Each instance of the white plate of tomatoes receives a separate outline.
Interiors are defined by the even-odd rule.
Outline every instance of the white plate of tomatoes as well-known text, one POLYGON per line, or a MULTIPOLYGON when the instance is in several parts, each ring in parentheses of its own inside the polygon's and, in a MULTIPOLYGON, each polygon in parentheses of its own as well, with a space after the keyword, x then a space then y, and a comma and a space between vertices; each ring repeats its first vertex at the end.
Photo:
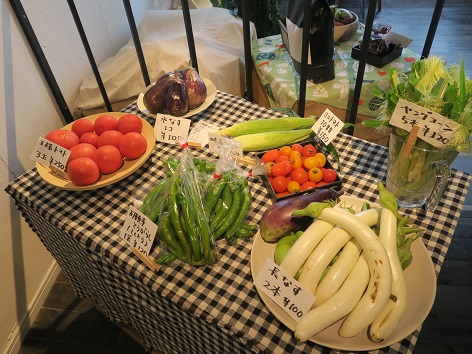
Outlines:
POLYGON ((75 121, 58 130, 48 133, 45 138, 72 151, 68 161, 67 169, 69 173, 75 167, 76 171, 87 170, 86 175, 90 174, 94 175, 89 181, 82 179, 84 175, 79 175, 78 180, 68 173, 52 169, 36 162, 36 167, 41 177, 47 182, 62 189, 76 191, 92 190, 112 184, 129 176, 145 163, 152 152, 156 141, 153 127, 145 120, 139 117, 141 124, 140 136, 129 133, 126 143, 121 144, 122 148, 118 150, 121 154, 117 155, 117 139, 126 135, 126 131, 131 131, 136 122, 136 116, 131 119, 123 119, 121 129, 125 134, 119 135, 116 126, 112 129, 109 125, 117 122, 120 118, 131 113, 117 112, 108 112, 88 116, 75 121), (99 149, 101 153, 93 159, 100 166, 98 177, 96 175, 96 167, 91 165, 89 157, 99 149), (67 132, 75 130, 76 136, 67 132), (95 145, 95 150, 86 145, 95 145), (94 127, 92 132, 90 122, 94 127), (72 178, 77 183, 72 183, 72 178), (95 124, 97 121, 102 124, 95 124), (94 183, 87 183, 94 180, 94 183), (79 142, 75 136, 79 137, 79 142), (145 148, 143 146, 145 139, 145 148))

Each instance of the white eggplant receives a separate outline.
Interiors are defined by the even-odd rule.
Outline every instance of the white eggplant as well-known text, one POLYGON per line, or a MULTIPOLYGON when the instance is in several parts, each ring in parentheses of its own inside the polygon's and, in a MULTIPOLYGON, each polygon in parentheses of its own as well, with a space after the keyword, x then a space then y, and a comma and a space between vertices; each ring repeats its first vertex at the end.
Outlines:
POLYGON ((369 329, 369 337, 375 342, 380 342, 389 337, 398 324, 406 309, 407 301, 407 293, 406 284, 402 267, 398 257, 396 237, 397 237, 397 218, 389 209, 383 208, 381 214, 379 237, 387 252, 392 270, 392 289, 389 301, 378 317, 374 320, 369 329))
MULTIPOLYGON (((315 294, 322 275, 328 265, 345 244, 351 239, 351 235, 344 229, 338 226, 329 231, 326 235, 314 249, 306 260, 298 279, 301 284, 315 294)), ((369 226, 373 226, 378 223, 380 209, 368 209, 355 215, 358 217, 369 226)))
POLYGON ((358 302, 365 290, 369 281, 369 268, 364 253, 358 259, 349 275, 339 290, 334 295, 321 305, 312 309, 303 316, 297 324, 295 330, 294 336, 301 341, 305 341, 336 322, 349 313, 358 302))

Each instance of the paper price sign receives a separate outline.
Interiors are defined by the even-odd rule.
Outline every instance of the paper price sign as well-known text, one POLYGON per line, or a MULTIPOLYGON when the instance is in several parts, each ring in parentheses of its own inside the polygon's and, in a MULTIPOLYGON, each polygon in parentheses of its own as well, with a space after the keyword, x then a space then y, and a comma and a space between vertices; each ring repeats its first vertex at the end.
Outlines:
POLYGON ((326 145, 330 143, 343 128, 344 124, 339 118, 328 109, 326 109, 323 113, 317 120, 313 126, 312 129, 320 140, 326 145))
POLYGON ((218 154, 220 148, 227 149, 231 149, 235 157, 239 158, 243 158, 243 149, 242 144, 231 139, 227 137, 220 135, 217 133, 208 133, 209 143, 209 149, 210 151, 218 154))
POLYGON ((188 137, 191 120, 189 119, 175 117, 173 116, 158 114, 156 118, 156 122, 154 127, 154 131, 156 136, 156 140, 161 142, 173 144, 178 144, 180 140, 186 141, 188 137))
POLYGON ((420 128, 417 137, 438 148, 442 148, 446 147, 460 126, 461 125, 443 116, 436 112, 427 109, 423 107, 405 100, 399 99, 394 111, 389 122, 392 125, 405 130, 409 132, 416 123, 420 128))
POLYGON ((255 286, 274 301, 279 306, 293 318, 297 322, 309 311, 316 298, 309 290, 304 287, 274 262, 270 259, 267 259, 254 282, 255 286))
POLYGON ((42 137, 40 137, 37 141, 34 149, 32 153, 30 158, 35 161, 43 165, 47 166, 51 166, 58 169, 62 171, 66 171, 66 165, 70 155, 71 151, 60 146, 42 137))
POLYGON ((120 237, 126 241, 130 246, 137 249, 147 257, 149 254, 157 232, 157 225, 138 210, 134 206, 130 206, 123 226, 120 232, 120 237))
POLYGON ((189 143, 193 143, 198 145, 201 147, 203 147, 207 145, 209 141, 209 138, 208 133, 217 130, 216 126, 204 121, 199 121, 194 127, 191 131, 190 134, 188 138, 189 143))

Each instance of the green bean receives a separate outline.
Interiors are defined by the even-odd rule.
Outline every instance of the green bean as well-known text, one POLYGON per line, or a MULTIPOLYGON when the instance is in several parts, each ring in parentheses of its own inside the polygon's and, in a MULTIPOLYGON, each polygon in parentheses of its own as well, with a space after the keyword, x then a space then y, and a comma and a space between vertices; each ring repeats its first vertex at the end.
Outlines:
POLYGON ((180 220, 180 215, 179 204, 177 201, 177 195, 178 183, 176 182, 171 185, 169 194, 168 207, 170 218, 171 223, 177 236, 187 259, 191 259, 191 250, 190 246, 189 241, 185 233, 180 220))
POLYGON ((170 252, 174 254, 178 258, 184 261, 187 260, 184 253, 183 249, 179 243, 171 224, 169 212, 165 212, 159 217, 158 228, 159 236, 166 246, 170 252))
POLYGON ((160 204, 163 202, 163 196, 164 192, 169 180, 168 179, 164 179, 157 184, 146 196, 142 205, 138 208, 142 213, 150 219, 155 222, 159 214, 162 209, 160 204))
POLYGON ((244 178, 241 183, 241 187, 242 197, 241 204, 237 216, 231 225, 226 231, 225 234, 227 239, 231 238, 234 233, 244 221, 251 206, 252 200, 251 190, 248 185, 248 181, 244 178))
POLYGON ((188 202, 187 197, 183 192, 181 188, 177 192, 177 200, 180 206, 182 212, 183 222, 187 225, 184 227, 188 232, 188 236, 190 241, 190 245, 192 252, 192 261, 199 261, 202 256, 201 244, 200 239, 197 233, 194 215, 194 211, 191 208, 188 202))
POLYGON ((215 212, 211 218, 210 221, 210 230, 215 231, 218 226, 228 213, 230 209, 232 202, 232 192, 229 186, 226 186, 222 194, 222 198, 220 199, 221 203, 221 207, 215 207, 215 212))
POLYGON ((207 216, 209 217, 213 211, 228 181, 229 177, 227 173, 225 173, 217 180, 212 182, 208 190, 205 195, 204 204, 204 209, 207 216))
POLYGON ((241 186, 235 182, 231 182, 227 185, 231 188, 232 196, 232 203, 230 208, 226 216, 218 226, 214 232, 215 239, 218 239, 223 236, 237 218, 239 212, 242 195, 242 191, 241 186))

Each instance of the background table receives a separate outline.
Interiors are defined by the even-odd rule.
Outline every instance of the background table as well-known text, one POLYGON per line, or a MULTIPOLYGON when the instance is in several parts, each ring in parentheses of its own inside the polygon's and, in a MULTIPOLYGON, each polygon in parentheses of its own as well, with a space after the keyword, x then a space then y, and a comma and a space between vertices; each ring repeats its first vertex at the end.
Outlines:
MULTIPOLYGON (((288 329, 271 314, 261 300, 252 282, 250 267, 251 241, 241 240, 234 246, 223 242, 218 243, 219 263, 208 267, 166 266, 154 273, 143 264, 119 236, 128 208, 135 198, 142 198, 145 189, 165 175, 161 159, 171 156, 179 157, 179 147, 157 143, 154 152, 146 163, 132 175, 110 186, 91 191, 77 192, 61 190, 44 182, 34 168, 12 182, 6 188, 25 219, 54 257, 75 288, 78 296, 92 299, 101 307, 110 320, 133 328, 147 347, 167 353, 298 353, 331 352, 331 350, 310 342, 300 343, 294 340, 292 331, 288 329)), ((376 183, 386 177, 387 148, 342 134, 333 142, 342 157, 344 193, 373 202, 377 200, 376 183)), ((437 274, 440 270, 456 226, 472 177, 464 173, 453 170, 451 183, 434 214, 418 209, 401 212, 411 214, 426 231, 422 239, 431 255, 437 274)), ((238 121, 281 115, 235 96, 218 92, 216 100, 207 110, 193 117, 193 122, 203 119, 226 127, 238 121)), ((259 178, 249 180, 253 193, 253 202, 249 218, 255 223, 270 204, 270 199, 259 178)), ((419 329, 401 342, 376 352, 412 352, 419 334, 419 329)), ((196 156, 215 158, 212 154, 202 150, 193 150, 196 156)), ((124 110, 139 114, 136 104, 132 104, 124 110)), ((153 125, 154 119, 145 118, 153 125)))

